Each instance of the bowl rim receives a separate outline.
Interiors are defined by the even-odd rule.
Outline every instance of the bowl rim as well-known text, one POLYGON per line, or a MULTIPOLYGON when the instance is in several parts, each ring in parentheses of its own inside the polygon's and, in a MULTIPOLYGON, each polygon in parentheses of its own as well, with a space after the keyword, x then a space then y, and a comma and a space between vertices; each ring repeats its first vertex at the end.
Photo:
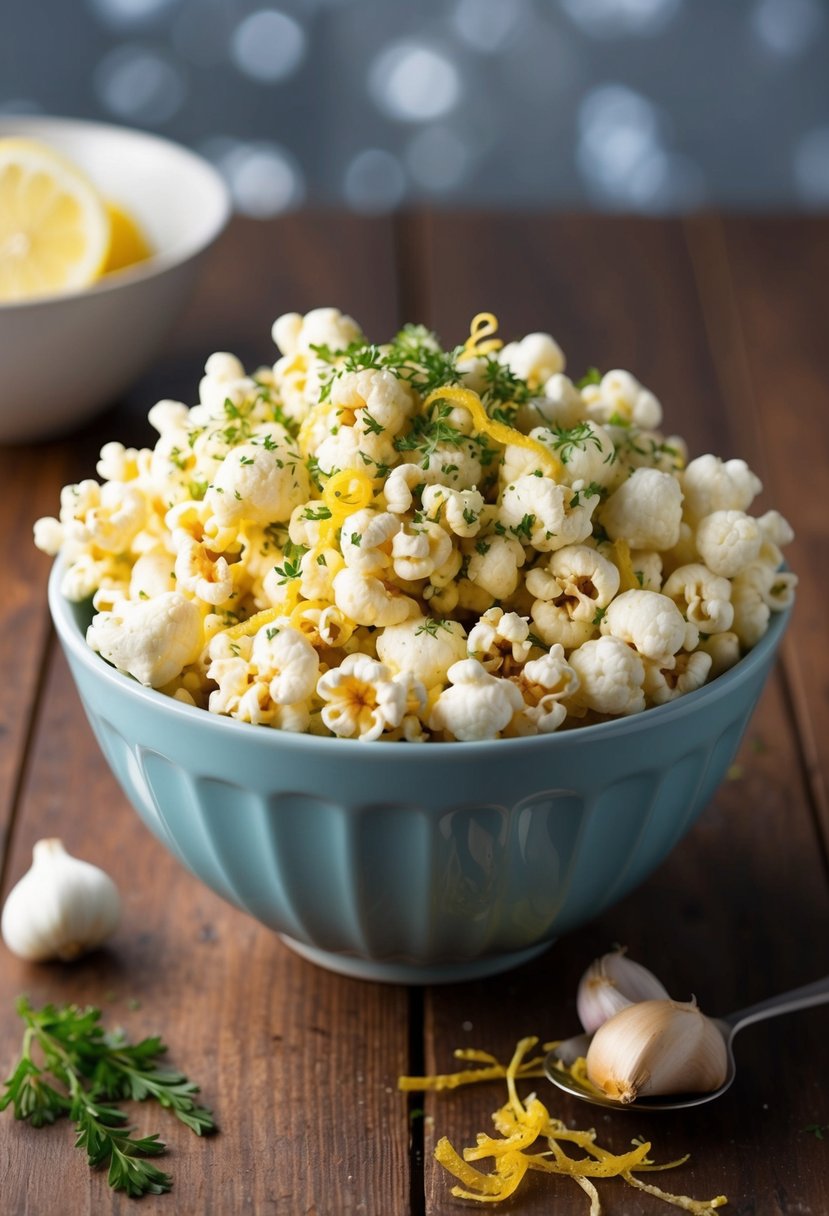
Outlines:
POLYGON ((165 136, 138 128, 93 120, 44 114, 0 115, 0 139, 15 135, 37 139, 39 130, 48 126, 90 134, 102 134, 166 148, 198 171, 213 192, 211 203, 215 212, 196 239, 187 239, 173 249, 154 254, 140 263, 114 271, 84 288, 17 301, 0 301, 0 315, 16 310, 46 308, 82 298, 105 295, 126 285, 151 279, 185 263, 200 254, 218 238, 229 222, 233 208, 229 189, 222 175, 208 159, 182 144, 165 136))
POLYGON ((771 614, 768 629, 758 643, 735 665, 705 685, 670 702, 628 716, 548 734, 491 740, 457 741, 440 745, 378 740, 378 746, 367 746, 365 741, 260 727, 184 703, 149 687, 118 671, 86 644, 85 636, 74 618, 75 604, 62 595, 60 588, 65 566, 59 554, 52 566, 48 582, 48 603, 55 630, 65 650, 84 668, 117 692, 134 698, 154 712, 191 726, 199 722, 206 731, 216 730, 229 739, 238 731, 243 738, 277 750, 284 747, 343 757, 348 749, 358 749, 361 761, 381 763, 395 755, 412 757, 424 746, 430 763, 448 763, 494 747, 506 758, 524 751, 545 748, 552 752, 565 747, 598 745, 602 740, 659 727, 685 716, 702 703, 713 703, 732 694, 772 660, 795 606, 771 614))

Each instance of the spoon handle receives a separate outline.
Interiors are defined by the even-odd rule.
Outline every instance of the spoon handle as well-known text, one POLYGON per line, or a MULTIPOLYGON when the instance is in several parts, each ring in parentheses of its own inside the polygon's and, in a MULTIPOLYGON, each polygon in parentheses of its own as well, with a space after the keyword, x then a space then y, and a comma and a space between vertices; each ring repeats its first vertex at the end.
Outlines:
POLYGON ((755 1022, 829 1002, 829 976, 793 990, 767 999, 747 1008, 725 1016, 721 1019, 731 1027, 734 1034, 746 1026, 755 1022))

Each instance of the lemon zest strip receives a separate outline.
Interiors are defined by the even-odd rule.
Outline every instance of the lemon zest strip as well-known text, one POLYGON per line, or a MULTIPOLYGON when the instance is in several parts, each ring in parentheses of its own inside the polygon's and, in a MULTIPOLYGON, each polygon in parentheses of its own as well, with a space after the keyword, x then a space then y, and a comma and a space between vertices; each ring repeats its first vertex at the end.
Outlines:
MULTIPOLYGON (((509 1101, 492 1116, 501 1140, 480 1132, 474 1146, 465 1148, 461 1157, 446 1137, 441 1138, 435 1149, 435 1160, 464 1185, 451 1187, 454 1197, 495 1204, 513 1195, 528 1170, 571 1177, 590 1199, 590 1216, 601 1216, 600 1195, 590 1178, 620 1177, 629 1184, 696 1216, 712 1216, 728 1199, 721 1195, 709 1200, 697 1200, 681 1195, 674 1195, 634 1177, 633 1171, 667 1169, 682 1164, 685 1158, 659 1166, 647 1157, 652 1145, 647 1141, 635 1142, 634 1149, 618 1155, 596 1144, 596 1131, 568 1129, 533 1095, 523 1104, 515 1088, 516 1078, 539 1074, 540 1058, 525 1059, 538 1040, 531 1036, 520 1041, 508 1066, 491 1065, 454 1074, 421 1078, 401 1077, 398 1082, 399 1089, 441 1089, 491 1077, 498 1069, 507 1082, 509 1101), (469 1163, 484 1157, 493 1157, 494 1172, 484 1174, 469 1163), (588 1155, 577 1159, 566 1153, 562 1145, 569 1142, 582 1149, 588 1155), (536 1140, 547 1141, 549 1149, 538 1154, 526 1151, 536 1140)), ((454 1052, 457 1059, 493 1060, 489 1053, 468 1049, 454 1052)))
POLYGON ((284 608, 280 605, 279 607, 262 610, 256 613, 251 617, 228 628, 222 632, 232 641, 244 637, 252 636, 265 626, 271 623, 280 616, 285 615, 284 608))
POLYGON ((631 559, 629 544, 622 538, 617 538, 613 543, 614 552, 612 559, 620 573, 620 591, 641 589, 641 585, 635 573, 631 559))
POLYGON ((483 357, 499 350, 504 346, 502 340, 494 337, 498 329, 498 319, 493 313, 481 312, 474 317, 470 325, 470 333, 462 349, 461 358, 483 357))
POLYGON ((424 410, 436 400, 443 399, 467 409, 472 417, 473 423, 478 434, 484 434, 505 446, 511 445, 529 450, 536 456, 547 475, 555 479, 559 476, 562 470, 561 464, 543 444, 501 421, 489 417, 478 394, 472 390, 457 386, 445 386, 432 391, 423 403, 424 410))

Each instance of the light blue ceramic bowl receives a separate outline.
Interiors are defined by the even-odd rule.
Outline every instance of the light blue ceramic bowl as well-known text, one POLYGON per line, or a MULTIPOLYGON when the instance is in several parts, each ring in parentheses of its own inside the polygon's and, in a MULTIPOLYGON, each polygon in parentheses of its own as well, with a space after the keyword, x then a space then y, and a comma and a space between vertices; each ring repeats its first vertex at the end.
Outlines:
POLYGON ((60 561, 50 578, 49 599, 52 616, 93 730, 119 782, 146 825, 186 867, 220 895, 280 934, 293 949, 322 966, 357 977, 405 983, 453 981, 491 975, 530 959, 563 933, 590 919, 640 883, 672 849, 708 802, 731 762, 774 659, 789 614, 774 615, 768 634, 736 667, 700 690, 636 716, 547 736, 489 742, 444 744, 368 743, 285 733, 241 723, 181 704, 118 673, 88 648, 83 637, 91 610, 67 602, 60 593, 60 561))

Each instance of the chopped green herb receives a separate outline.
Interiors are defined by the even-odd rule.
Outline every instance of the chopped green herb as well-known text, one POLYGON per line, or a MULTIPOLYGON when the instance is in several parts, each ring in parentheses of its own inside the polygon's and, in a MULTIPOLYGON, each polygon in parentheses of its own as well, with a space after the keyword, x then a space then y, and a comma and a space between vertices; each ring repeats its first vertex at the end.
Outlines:
POLYGON ((579 379, 576 383, 577 389, 582 389, 590 385, 600 384, 602 377, 601 372, 595 367, 589 367, 584 376, 579 379))
POLYGON ((531 540, 533 527, 536 521, 536 516, 533 514, 525 514, 519 524, 510 527, 510 531, 519 539, 523 539, 525 543, 530 543, 531 540))
POLYGON ((308 551, 308 546, 296 545, 288 539, 283 552, 283 566, 274 565, 275 572, 280 575, 279 586, 301 577, 301 562, 303 557, 308 551))
POLYGON ((373 417, 367 409, 362 409, 360 415, 369 431, 374 434, 380 434, 384 432, 386 428, 373 417))
POLYGON ((589 422, 583 421, 570 428, 564 428, 556 426, 552 428, 554 436, 553 447, 559 453, 562 464, 567 464, 576 450, 586 451, 588 443, 592 443, 597 449, 602 450, 601 439, 593 431, 589 422))
POLYGON ((441 619, 427 618, 415 631, 415 636, 426 633, 435 638, 440 628, 446 631, 451 631, 451 625, 445 620, 441 619))

